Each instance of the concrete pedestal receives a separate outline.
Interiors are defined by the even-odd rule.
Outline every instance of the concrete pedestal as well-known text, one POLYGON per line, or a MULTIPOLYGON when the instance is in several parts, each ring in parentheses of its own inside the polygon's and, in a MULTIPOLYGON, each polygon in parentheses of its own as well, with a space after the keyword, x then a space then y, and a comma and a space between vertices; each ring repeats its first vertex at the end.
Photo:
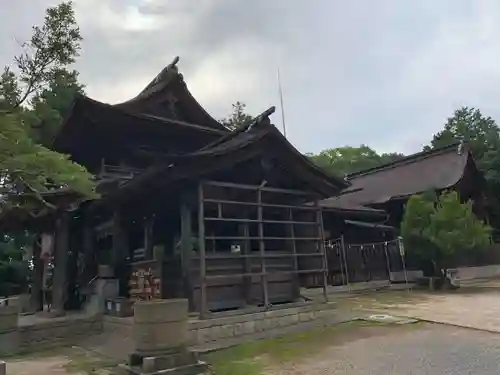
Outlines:
POLYGON ((133 334, 135 345, 135 352, 130 355, 129 364, 118 366, 117 374, 122 375, 164 374, 181 375, 196 375, 206 373, 207 365, 199 360, 195 354, 188 351, 186 347, 188 336, 188 299, 173 299, 171 300, 159 300, 140 302, 136 302, 134 306, 134 321, 133 334))

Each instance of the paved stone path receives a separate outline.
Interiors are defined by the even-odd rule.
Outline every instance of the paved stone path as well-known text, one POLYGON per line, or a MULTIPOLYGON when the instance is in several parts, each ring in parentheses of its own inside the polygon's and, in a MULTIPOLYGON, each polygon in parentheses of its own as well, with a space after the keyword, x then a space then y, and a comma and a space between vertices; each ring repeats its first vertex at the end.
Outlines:
POLYGON ((481 289, 465 290, 443 294, 431 294, 423 300, 418 302, 404 303, 400 303, 392 305, 389 304, 385 307, 394 314, 409 317, 426 320, 438 323, 448 324, 500 333, 500 288, 481 287, 481 289))
MULTIPOLYGON (((67 375, 68 373, 65 367, 69 364, 69 359, 65 357, 53 357, 49 358, 19 361, 7 362, 7 375, 67 375)), ((75 375, 83 375, 83 373, 76 373, 75 375)))
MULTIPOLYGON (((395 327, 373 327, 373 334, 364 334, 358 337, 354 331, 351 339, 339 341, 316 352, 312 355, 284 363, 278 367, 268 368, 263 375, 342 375, 389 375, 496 375, 500 373, 500 334, 436 324, 418 324, 395 327)), ((77 372, 69 371, 65 368, 70 359, 61 355, 50 358, 35 358, 21 362, 8 362, 8 375, 70 375, 85 375, 87 371, 77 372)))
POLYGON ((282 365, 278 368, 269 368, 265 375, 368 375, 486 375, 496 375, 500 373, 500 335, 448 326, 436 325, 425 325, 418 328, 409 328, 405 331, 398 330, 392 333, 359 339, 337 346, 330 346, 313 356, 282 365))

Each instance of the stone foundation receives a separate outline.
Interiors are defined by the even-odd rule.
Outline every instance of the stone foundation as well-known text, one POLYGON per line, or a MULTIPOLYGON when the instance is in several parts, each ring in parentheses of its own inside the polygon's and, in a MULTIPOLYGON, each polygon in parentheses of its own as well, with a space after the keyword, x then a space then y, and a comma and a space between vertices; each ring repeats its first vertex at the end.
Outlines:
POLYGON ((103 329, 103 323, 101 315, 90 317, 64 317, 49 319, 31 324, 27 324, 19 325, 17 312, 15 315, 10 315, 6 320, 6 316, 0 314, 0 325, 2 328, 0 331, 0 355, 15 354, 38 351, 60 346, 65 346, 77 343, 81 338, 90 336, 101 333, 103 329), (5 325, 8 321, 10 328, 5 325), (11 324, 15 318, 15 325, 11 324))
POLYGON ((338 315, 334 309, 334 303, 316 303, 262 312, 201 320, 191 320, 189 326, 189 341, 191 346, 208 350, 229 346, 257 339, 273 338, 287 333, 305 330, 338 322, 338 315))
POLYGON ((467 280, 480 279, 495 278, 500 277, 500 265, 488 265, 490 266, 472 267, 461 267, 457 268, 457 274, 456 276, 458 280, 467 280))
POLYGON ((390 272, 390 281, 396 283, 403 283, 407 281, 409 282, 407 283, 412 283, 416 282, 424 276, 423 271, 419 270, 407 270, 406 273, 406 280, 405 277, 405 272, 403 271, 394 272, 390 272))

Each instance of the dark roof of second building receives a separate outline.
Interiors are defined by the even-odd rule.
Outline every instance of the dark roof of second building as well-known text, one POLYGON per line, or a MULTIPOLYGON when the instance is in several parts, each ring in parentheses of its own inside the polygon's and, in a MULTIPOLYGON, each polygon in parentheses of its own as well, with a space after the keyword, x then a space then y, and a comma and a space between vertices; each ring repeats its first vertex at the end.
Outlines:
POLYGON ((469 147, 465 144, 456 143, 445 147, 415 154, 388 164, 351 174, 347 178, 351 185, 341 196, 330 198, 330 204, 340 207, 371 205, 382 204, 392 199, 405 197, 430 190, 439 190, 452 187, 458 183, 463 176, 467 163, 473 159, 469 147))

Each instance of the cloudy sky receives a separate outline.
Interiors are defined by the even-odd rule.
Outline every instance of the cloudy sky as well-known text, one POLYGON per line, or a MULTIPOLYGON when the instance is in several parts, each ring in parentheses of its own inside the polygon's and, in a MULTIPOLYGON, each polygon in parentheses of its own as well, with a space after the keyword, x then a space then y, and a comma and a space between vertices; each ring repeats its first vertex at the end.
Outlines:
MULTIPOLYGON (((280 66, 284 96, 287 136, 302 152, 317 152, 325 148, 365 143, 380 151, 416 152, 439 130, 453 110, 463 105, 474 106, 500 121, 500 0, 490 0, 245 0, 75 0, 75 9, 84 39, 83 50, 77 66, 90 97, 109 103, 125 100, 135 95, 166 65, 178 54, 181 58, 179 66, 191 91, 208 111, 218 118, 225 116, 237 100, 245 102, 250 113, 257 114, 272 105, 279 105, 276 72, 280 66)), ((0 64, 9 64, 18 47, 16 40, 29 39, 31 25, 42 22, 45 8, 58 2, 49 0, 0 0, 0 64)), ((272 120, 279 125, 281 118, 278 111, 272 120)))

